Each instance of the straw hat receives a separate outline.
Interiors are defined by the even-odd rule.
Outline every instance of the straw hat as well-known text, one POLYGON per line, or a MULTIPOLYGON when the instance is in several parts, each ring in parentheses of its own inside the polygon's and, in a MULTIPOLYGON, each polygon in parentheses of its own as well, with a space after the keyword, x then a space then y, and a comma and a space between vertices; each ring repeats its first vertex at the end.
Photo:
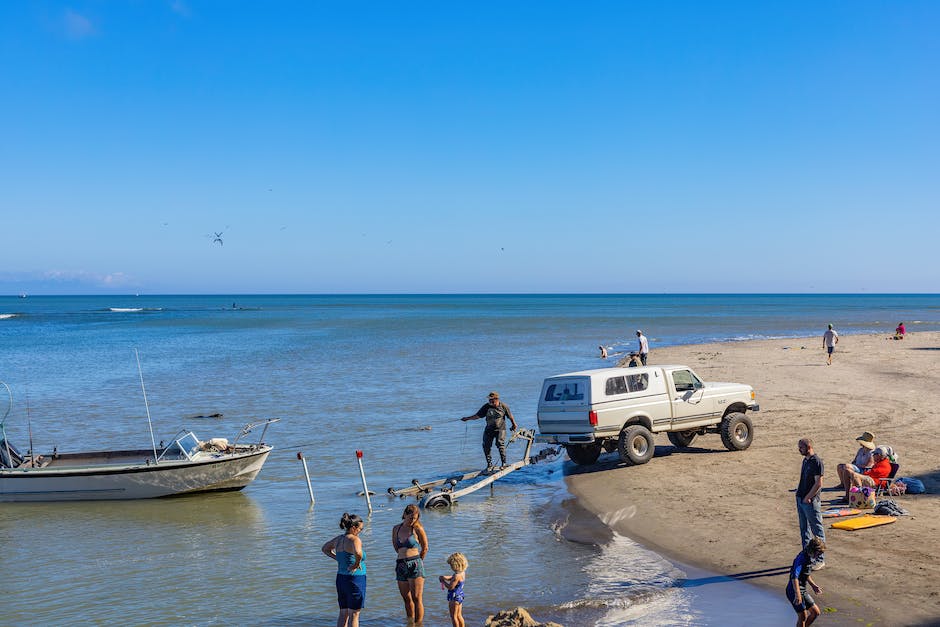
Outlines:
POLYGON ((862 446, 870 450, 875 450, 874 438, 873 433, 866 431, 860 436, 856 440, 862 446))

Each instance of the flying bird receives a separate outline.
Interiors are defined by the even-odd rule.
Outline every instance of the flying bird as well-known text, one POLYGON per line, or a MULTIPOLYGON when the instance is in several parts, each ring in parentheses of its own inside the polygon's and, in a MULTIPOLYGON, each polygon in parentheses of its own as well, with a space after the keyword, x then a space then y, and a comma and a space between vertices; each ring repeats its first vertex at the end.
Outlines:
POLYGON ((223 245, 223 241, 221 237, 223 233, 224 232, 215 232, 215 236, 213 240, 212 239, 212 243, 217 243, 221 246, 223 245))

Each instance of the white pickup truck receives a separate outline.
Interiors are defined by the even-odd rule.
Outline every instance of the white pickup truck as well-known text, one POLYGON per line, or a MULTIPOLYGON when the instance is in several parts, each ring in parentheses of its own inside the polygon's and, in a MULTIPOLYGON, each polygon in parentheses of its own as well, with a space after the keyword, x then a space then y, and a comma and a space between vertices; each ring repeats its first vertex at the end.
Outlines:
POLYGON ((726 449, 737 451, 747 449, 753 440, 753 424, 745 412, 759 410, 753 389, 744 384, 704 382, 686 365, 667 365, 589 370, 553 376, 544 380, 538 407, 539 433, 535 441, 563 444, 573 462, 582 466, 594 463, 602 451, 618 451, 622 461, 630 465, 647 463, 654 455, 653 433, 666 432, 671 443, 679 449, 689 447, 697 435, 719 433, 726 449))

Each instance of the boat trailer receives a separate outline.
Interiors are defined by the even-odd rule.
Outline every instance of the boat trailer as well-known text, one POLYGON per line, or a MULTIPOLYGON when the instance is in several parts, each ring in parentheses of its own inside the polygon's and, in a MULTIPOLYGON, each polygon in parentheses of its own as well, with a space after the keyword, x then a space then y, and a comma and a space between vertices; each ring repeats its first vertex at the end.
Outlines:
POLYGON ((531 450, 535 435, 532 429, 519 429, 514 432, 507 445, 518 439, 526 441, 524 457, 522 459, 488 475, 482 470, 454 473, 444 477, 424 482, 412 479, 412 485, 400 489, 388 488, 388 495, 401 497, 414 496, 419 498, 419 507, 426 509, 445 508, 452 506, 458 499, 489 485, 515 471, 557 453, 557 449, 545 449, 534 457, 530 457, 531 450), (485 478, 457 490, 457 485, 461 482, 475 479, 481 476, 485 478))

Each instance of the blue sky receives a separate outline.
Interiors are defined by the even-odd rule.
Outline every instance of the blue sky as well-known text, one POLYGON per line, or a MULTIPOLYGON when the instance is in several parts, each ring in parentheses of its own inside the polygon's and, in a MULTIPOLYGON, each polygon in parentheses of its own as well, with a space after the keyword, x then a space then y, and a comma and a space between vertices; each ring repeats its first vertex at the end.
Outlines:
POLYGON ((940 2, 268 2, 89 0, 0 2, 0 75, 3 136, 0 142, 0 293, 773 292, 938 292, 938 176, 940 165, 940 2))

